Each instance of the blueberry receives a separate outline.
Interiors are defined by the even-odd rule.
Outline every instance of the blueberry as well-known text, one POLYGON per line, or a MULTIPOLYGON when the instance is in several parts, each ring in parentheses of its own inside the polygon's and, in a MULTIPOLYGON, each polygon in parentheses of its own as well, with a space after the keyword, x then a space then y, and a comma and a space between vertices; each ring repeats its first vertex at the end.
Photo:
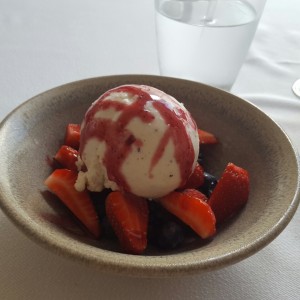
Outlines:
POLYGON ((163 207, 158 203, 154 201, 149 201, 149 213, 148 236, 148 242, 154 246, 163 249, 173 249, 179 246, 182 242, 185 234, 184 229, 184 225, 180 224, 182 223, 177 217, 170 213, 163 207))
POLYGON ((158 223, 165 222, 173 218, 174 218, 165 208, 161 206, 161 204, 155 201, 149 201, 149 214, 150 222, 158 223))
POLYGON ((158 232, 159 232, 163 224, 167 222, 170 218, 170 214, 158 203, 154 201, 149 201, 149 213, 148 234, 148 240, 150 244, 156 245, 158 232))
POLYGON ((164 224, 163 224, 158 233, 157 238, 157 246, 162 249, 167 249, 169 250, 174 249, 180 246, 184 240, 184 233, 183 229, 178 223, 173 221, 170 221, 164 224))
POLYGON ((210 196, 218 182, 217 178, 213 175, 209 173, 205 172, 204 173, 204 183, 202 187, 201 188, 201 192, 203 192, 207 197, 211 197, 210 196))

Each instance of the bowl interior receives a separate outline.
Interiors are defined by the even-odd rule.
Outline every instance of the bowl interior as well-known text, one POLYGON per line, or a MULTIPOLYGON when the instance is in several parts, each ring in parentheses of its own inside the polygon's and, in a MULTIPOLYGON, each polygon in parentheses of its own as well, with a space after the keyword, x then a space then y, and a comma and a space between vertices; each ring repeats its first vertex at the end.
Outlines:
POLYGON ((277 236, 285 227, 293 215, 299 202, 299 162, 290 141, 279 127, 268 117, 255 106, 228 93, 197 83, 178 79, 155 76, 139 75, 120 75, 89 79, 65 85, 51 90, 37 96, 26 102, 10 114, 2 123, 0 131, 0 171, 2 175, 0 181, 1 206, 10 218, 30 236, 45 246, 70 257, 79 259, 105 270, 141 276, 165 276, 216 269, 238 261, 256 252, 277 236), (142 257, 120 253, 118 243, 101 240, 96 241, 88 237, 68 212, 51 193, 47 192, 43 182, 52 170, 47 162, 57 151, 63 140, 66 124, 71 123, 80 123, 86 110, 94 100, 109 88, 128 83, 148 84, 161 89, 175 97, 189 109, 200 128, 208 130, 216 134, 221 143, 216 146, 203 148, 207 169, 214 174, 220 175, 228 162, 232 162, 248 170, 250 174, 250 199, 245 209, 231 222, 222 228, 213 240, 204 244, 196 241, 182 249, 172 252, 159 252, 150 248, 142 257))

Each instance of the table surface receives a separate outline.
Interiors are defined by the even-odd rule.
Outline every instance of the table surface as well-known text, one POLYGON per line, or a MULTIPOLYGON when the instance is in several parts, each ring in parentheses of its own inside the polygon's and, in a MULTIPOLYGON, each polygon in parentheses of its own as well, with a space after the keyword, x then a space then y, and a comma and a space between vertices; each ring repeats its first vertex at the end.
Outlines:
MULTIPOLYGON (((89 0, 83 1, 75 0, 49 1, 27 0, 0 0, 0 115, 1 119, 19 104, 39 93, 65 83, 85 78, 116 74, 159 74, 156 51, 154 14, 154 1, 144 0, 89 0)), ((30 240, 18 230, 4 214, 0 211, 0 299, 187 299, 300 299, 300 214, 299 209, 290 223, 278 237, 261 251, 249 258, 229 267, 213 272, 181 278, 155 279, 141 279, 102 273, 62 257, 42 248, 30 240)), ((277 0, 269 0, 245 62, 234 86, 232 92, 255 103, 279 123, 288 134, 296 147, 300 150, 300 99, 293 94, 291 87, 294 81, 300 77, 300 2, 296 0, 283 1, 277 0)))

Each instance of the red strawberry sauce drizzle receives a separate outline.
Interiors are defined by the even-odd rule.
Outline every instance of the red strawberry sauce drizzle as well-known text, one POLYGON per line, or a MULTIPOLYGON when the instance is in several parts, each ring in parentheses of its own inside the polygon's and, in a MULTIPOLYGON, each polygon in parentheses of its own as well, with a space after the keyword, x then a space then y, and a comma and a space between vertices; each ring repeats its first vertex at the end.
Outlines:
POLYGON ((189 122, 188 117, 192 120, 192 128, 197 129, 196 124, 176 102, 176 112, 171 108, 167 101, 161 98, 160 91, 150 87, 134 85, 126 85, 110 90, 102 95, 90 108, 85 115, 85 124, 81 132, 81 137, 79 153, 81 155, 88 140, 92 138, 96 138, 106 143, 106 151, 104 157, 103 164, 106 166, 108 178, 116 183, 119 187, 128 192, 132 192, 130 187, 121 171, 121 166, 133 149, 134 144, 138 149, 143 145, 142 141, 134 136, 126 127, 132 119, 138 118, 145 123, 151 123, 155 118, 153 114, 145 108, 146 102, 152 102, 153 107, 157 110, 168 125, 168 128, 161 139, 157 148, 152 158, 148 177, 152 177, 152 171, 161 158, 170 139, 172 139, 175 146, 175 158, 180 168, 181 182, 180 186, 185 183, 192 170, 195 154, 193 146, 184 126, 189 122), (133 95, 137 95, 137 100, 130 104, 130 105, 107 99, 101 102, 113 92, 126 92, 133 95), (93 118, 98 111, 103 111, 111 108, 122 113, 116 121, 104 118, 93 118), (154 100, 151 96, 150 93, 156 97, 154 100), (157 101, 158 98, 163 101, 157 101), (146 90, 149 90, 149 94, 146 90))

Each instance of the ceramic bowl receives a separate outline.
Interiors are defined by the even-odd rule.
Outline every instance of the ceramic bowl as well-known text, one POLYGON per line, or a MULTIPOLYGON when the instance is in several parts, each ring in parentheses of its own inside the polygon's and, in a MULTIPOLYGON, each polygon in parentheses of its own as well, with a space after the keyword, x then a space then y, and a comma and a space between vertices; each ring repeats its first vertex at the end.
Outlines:
POLYGON ((299 163, 296 152, 289 139, 279 126, 254 105, 229 93, 199 83, 167 77, 140 75, 117 75, 83 80, 58 87, 43 93, 25 102, 8 115, 1 125, 0 132, 0 203, 3 210, 18 227, 31 238, 47 248, 67 257, 75 259, 95 267, 102 271, 136 276, 161 277, 191 274, 215 270, 240 261, 259 251, 276 237, 288 224, 295 212, 299 201, 299 163), (95 99, 108 89, 127 83, 146 84, 156 87, 174 96, 189 109, 200 128, 213 132, 220 139, 220 144, 205 153, 206 169, 219 177, 228 162, 232 162, 248 170, 250 175, 250 197, 246 206, 236 218, 224 226, 212 240, 205 244, 195 241, 177 251, 161 252, 149 248, 144 255, 121 254, 118 243, 102 240, 96 241, 86 236, 67 211, 53 195, 47 191, 43 183, 52 170, 46 160, 55 154, 63 140, 66 124, 71 123, 80 123, 86 110, 95 99))

